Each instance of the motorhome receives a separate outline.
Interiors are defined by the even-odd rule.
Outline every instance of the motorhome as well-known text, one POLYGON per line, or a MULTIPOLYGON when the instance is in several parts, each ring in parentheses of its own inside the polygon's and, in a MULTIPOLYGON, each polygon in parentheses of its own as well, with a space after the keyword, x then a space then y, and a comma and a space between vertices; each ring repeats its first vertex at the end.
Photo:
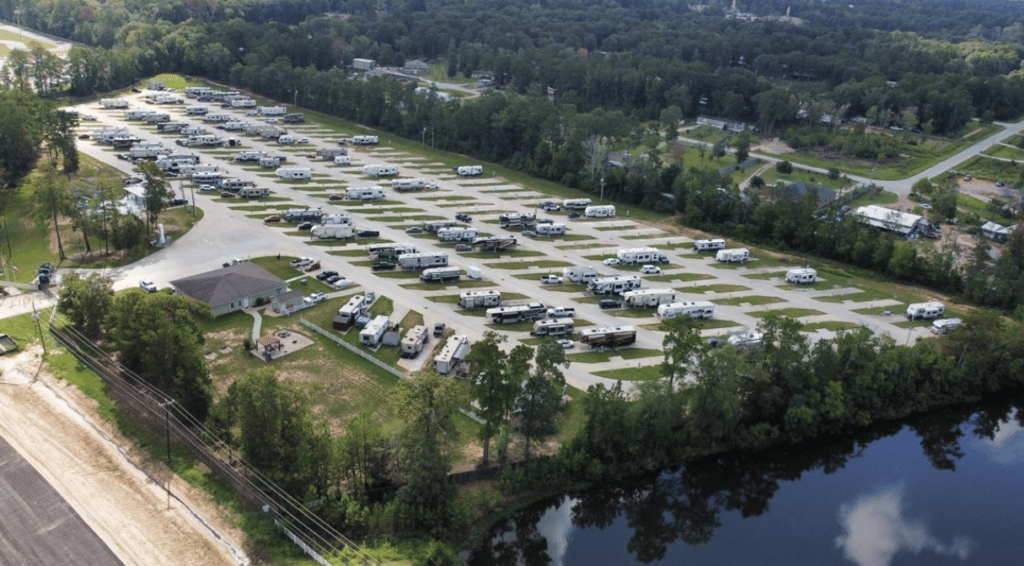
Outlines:
POLYGON ((355 145, 367 145, 378 144, 378 136, 372 135, 356 135, 351 138, 351 143, 355 145))
POLYGON ((640 247, 638 248, 624 248, 617 251, 616 256, 621 263, 629 265, 650 263, 661 261, 663 255, 657 248, 649 247, 640 247))
POLYGON ((445 267, 438 267, 426 269, 420 274, 421 281, 428 282, 448 282, 460 280, 461 272, 460 268, 451 266, 445 267))
POLYGON ((312 238, 321 239, 344 239, 353 237, 355 233, 354 228, 350 225, 328 224, 322 224, 311 227, 310 234, 312 238))
POLYGON ((530 333, 533 336, 563 336, 574 332, 574 318, 556 318, 554 319, 547 319, 536 321, 530 333))
POLYGON ((488 309, 485 314, 487 319, 494 323, 514 323, 526 321, 533 321, 545 318, 546 314, 546 308, 543 303, 536 302, 523 305, 509 306, 502 306, 488 309))
POLYGON ((750 256, 748 248, 736 248, 734 249, 723 249, 718 251, 716 255, 716 261, 725 263, 740 262, 744 262, 748 260, 750 256))
POLYGON ((915 303, 908 305, 905 314, 906 318, 910 320, 923 319, 938 319, 944 315, 944 304, 940 302, 926 302, 924 303, 915 303))
POLYGON ((384 315, 378 315, 371 320, 362 330, 359 335, 360 343, 365 346, 372 347, 378 346, 381 342, 385 333, 390 328, 390 320, 388 316, 384 315))
POLYGON ((930 327, 932 333, 938 335, 943 335, 951 332, 962 324, 962 320, 959 318, 951 318, 947 319, 938 319, 933 322, 931 328, 930 327))
POLYGON ((712 318, 715 310, 715 305, 708 301, 692 301, 688 302, 678 302, 659 305, 656 313, 659 318, 673 318, 677 316, 689 316, 695 319, 705 319, 712 318))
POLYGON ((444 252, 423 252, 421 253, 409 253, 399 256, 398 263, 404 269, 416 270, 434 267, 444 267, 448 265, 448 254, 444 252))
POLYGON ((441 351, 434 359, 434 370, 441 375, 447 375, 458 366, 469 352, 470 348, 468 337, 465 335, 455 335, 450 337, 441 351))
POLYGON ((562 273, 563 277, 567 280, 574 283, 586 283, 601 276, 595 268, 587 266, 572 266, 563 268, 562 273))
POLYGON ((724 239, 703 239, 701 240, 696 240, 693 245, 693 249, 695 252, 721 250, 726 248, 726 243, 724 239))
POLYGON ((463 308, 483 308, 496 307, 501 305, 501 292, 497 290, 484 290, 480 291, 465 291, 460 294, 459 306, 463 308))
POLYGON ((479 230, 475 228, 450 227, 452 228, 443 228, 437 231, 439 240, 443 242, 470 242, 476 239, 479 235, 479 230))
POLYGON ((799 284, 812 283, 816 282, 817 273, 815 269, 807 267, 809 268, 791 268, 787 270, 785 279, 788 283, 795 284, 799 284))
POLYGON ((370 200, 383 199, 385 195, 382 188, 374 186, 367 187, 351 187, 346 190, 346 198, 353 200, 370 200))
POLYGON ((275 172, 278 177, 282 179, 293 180, 308 180, 312 178, 312 172, 310 168, 294 167, 280 167, 275 172))
POLYGON ((469 165, 467 166, 460 166, 455 168, 456 172, 459 176, 478 176, 482 175, 483 169, 481 165, 469 165))
POLYGON ((401 357, 406 358, 415 358, 423 349, 429 338, 429 332, 427 327, 423 325, 417 325, 410 329, 403 338, 400 345, 401 349, 401 357))
POLYGON ((592 205, 584 208, 584 216, 588 218, 608 218, 616 216, 616 209, 614 205, 592 205))
POLYGON ((394 165, 382 164, 370 164, 363 166, 362 171, 363 174, 377 177, 390 176, 394 176, 399 174, 398 167, 394 165))
POLYGON ((624 292, 639 288, 643 282, 638 275, 622 275, 599 277, 591 280, 588 284, 588 292, 595 295, 620 294, 624 292))
POLYGON ((623 305, 629 308, 650 308, 672 303, 676 301, 676 292, 671 289, 638 289, 634 290, 623 292, 623 305))
POLYGON ((565 209, 570 210, 584 210, 591 205, 592 201, 588 198, 580 198, 576 199, 567 199, 563 201, 562 205, 565 209))
POLYGON ((581 344, 587 345, 593 348, 613 348, 635 344, 637 331, 635 326, 629 325, 622 325, 620 326, 598 327, 590 327, 582 329, 578 332, 578 338, 581 344))
POLYGON ((537 234, 547 236, 551 236, 562 235, 566 233, 566 225, 563 223, 544 223, 537 225, 536 230, 537 234))

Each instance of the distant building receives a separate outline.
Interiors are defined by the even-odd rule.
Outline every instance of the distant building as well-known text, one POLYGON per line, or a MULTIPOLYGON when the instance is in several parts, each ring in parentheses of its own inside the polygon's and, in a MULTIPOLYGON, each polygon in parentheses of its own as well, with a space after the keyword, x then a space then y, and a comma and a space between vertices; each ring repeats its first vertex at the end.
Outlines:
POLYGON ((361 70, 366 71, 372 70, 376 68, 376 62, 370 59, 354 58, 352 63, 352 67, 357 70, 361 70))
POLYGON ((415 59, 417 60, 407 61, 403 68, 403 73, 411 75, 420 76, 428 74, 430 69, 428 64, 421 60, 415 59))
POLYGON ((288 291, 286 282, 252 262, 246 261, 222 268, 169 282, 177 293, 186 295, 209 306, 213 315, 217 316, 252 306, 260 299, 269 300, 288 291))

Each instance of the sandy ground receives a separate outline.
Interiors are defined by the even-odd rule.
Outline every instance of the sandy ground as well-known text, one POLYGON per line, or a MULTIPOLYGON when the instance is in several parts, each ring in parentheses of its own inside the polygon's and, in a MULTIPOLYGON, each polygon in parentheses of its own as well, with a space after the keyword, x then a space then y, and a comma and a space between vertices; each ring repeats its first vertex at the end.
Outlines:
POLYGON ((202 493, 175 476, 170 480, 172 498, 141 470, 145 469, 167 481, 166 467, 159 463, 148 461, 131 448, 131 443, 120 436, 97 416, 95 403, 67 384, 55 379, 44 366, 40 372, 40 346, 32 345, 15 355, 0 358, 0 434, 56 489, 126 565, 178 566, 183 565, 203 566, 249 564, 248 559, 240 551, 243 534, 228 525, 219 509, 202 493))

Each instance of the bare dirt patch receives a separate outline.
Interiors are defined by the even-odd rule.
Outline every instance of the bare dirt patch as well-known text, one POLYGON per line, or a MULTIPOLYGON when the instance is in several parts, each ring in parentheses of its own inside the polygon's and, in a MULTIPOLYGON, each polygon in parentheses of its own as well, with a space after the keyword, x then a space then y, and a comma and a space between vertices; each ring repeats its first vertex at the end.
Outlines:
POLYGON ((232 527, 223 513, 205 494, 166 472, 166 468, 141 453, 96 413, 96 404, 73 387, 53 377, 41 363, 39 346, 30 346, 16 355, 0 358, 0 433, 68 502, 97 534, 126 564, 164 566, 194 565, 206 566, 249 563, 239 551, 244 535, 232 527), (170 477, 171 497, 144 473, 143 469, 170 477))

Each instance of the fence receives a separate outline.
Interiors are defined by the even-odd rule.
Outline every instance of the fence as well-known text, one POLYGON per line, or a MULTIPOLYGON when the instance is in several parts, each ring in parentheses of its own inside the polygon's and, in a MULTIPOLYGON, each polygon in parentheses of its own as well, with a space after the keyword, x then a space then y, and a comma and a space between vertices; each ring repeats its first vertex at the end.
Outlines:
MULTIPOLYGON (((300 322, 305 326, 327 338, 339 345, 356 354, 384 370, 401 379, 405 380, 410 379, 409 375, 400 371, 393 367, 388 365, 361 349, 343 340, 327 330, 322 328, 306 319, 300 317, 300 322)), ((480 424, 486 424, 483 419, 471 411, 460 408, 459 411, 480 424)))
POLYGON ((172 441, 187 448, 216 475, 229 484, 242 500, 272 515, 277 525, 308 554, 321 564, 334 566, 342 564, 380 564, 346 537, 308 510, 304 504, 292 497, 237 456, 229 446, 165 394, 149 385, 68 325, 59 328, 51 322, 49 329, 52 335, 85 365, 91 369, 107 383, 107 395, 116 400, 124 417, 155 437, 166 436, 168 445, 172 441), (335 544, 341 544, 347 557, 338 558, 343 552, 335 544))

